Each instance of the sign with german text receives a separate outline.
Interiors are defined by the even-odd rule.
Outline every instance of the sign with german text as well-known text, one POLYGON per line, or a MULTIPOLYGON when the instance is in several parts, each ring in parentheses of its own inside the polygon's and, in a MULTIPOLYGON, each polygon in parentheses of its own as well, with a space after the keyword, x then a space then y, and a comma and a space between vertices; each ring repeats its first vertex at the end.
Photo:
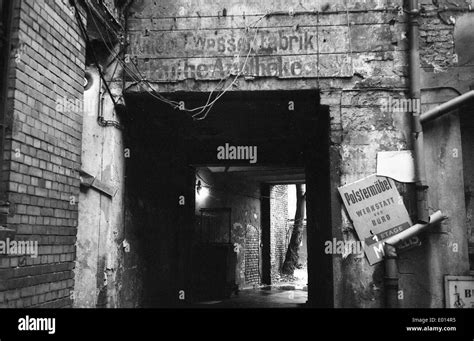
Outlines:
POLYGON ((445 276, 445 294, 446 308, 474 308, 474 276, 445 276))
MULTIPOLYGON (((244 22, 240 24, 233 22, 224 23, 221 19, 211 17, 204 21, 211 27, 198 29, 176 29, 162 26, 163 19, 158 18, 153 20, 132 19, 128 37, 130 44, 129 58, 126 59, 127 66, 133 70, 137 68, 149 80, 164 82, 189 79, 202 80, 219 80, 228 76, 240 74, 246 78, 267 77, 286 79, 291 78, 350 77, 353 73, 353 65, 350 43, 350 31, 347 25, 334 26, 329 30, 310 21, 310 26, 294 29, 295 26, 247 28, 244 22)), ((202 21, 195 21, 195 25, 204 25, 202 21)), ((187 25, 191 25, 190 19, 186 19, 187 25)))
POLYGON ((371 266, 383 260, 384 251, 382 242, 388 238, 403 231, 413 225, 411 220, 393 180, 389 178, 372 175, 370 176, 345 186, 339 187, 339 191, 350 218, 351 218, 358 236, 363 245, 366 256, 371 266))

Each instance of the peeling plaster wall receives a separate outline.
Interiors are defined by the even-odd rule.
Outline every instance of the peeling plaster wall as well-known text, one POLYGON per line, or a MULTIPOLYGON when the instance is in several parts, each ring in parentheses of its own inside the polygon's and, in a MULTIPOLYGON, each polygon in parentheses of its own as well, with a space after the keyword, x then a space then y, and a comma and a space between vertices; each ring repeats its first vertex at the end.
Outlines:
MULTIPOLYGON (((212 91, 217 84, 206 66, 199 69, 208 72, 198 74, 197 69, 204 58, 224 58, 231 65, 240 65, 240 59, 228 51, 200 50, 193 47, 200 34, 208 37, 241 38, 244 28, 265 13, 280 12, 259 21, 261 32, 278 32, 282 35, 296 35, 309 31, 319 33, 315 49, 308 48, 300 59, 304 72, 299 74, 291 73, 291 65, 286 69, 281 51, 265 48, 265 41, 256 46, 256 57, 252 55, 252 64, 265 63, 266 73, 255 67, 245 69, 246 77, 235 83, 231 90, 321 89, 321 104, 330 106, 331 122, 332 233, 335 238, 347 240, 357 239, 354 230, 343 209, 337 191, 338 187, 374 173, 376 169, 376 152, 406 150, 409 137, 406 133, 410 118, 407 113, 381 109, 385 100, 408 97, 407 15, 399 12, 398 7, 403 5, 402 1, 334 2, 318 1, 290 2, 270 1, 228 1, 217 4, 201 0, 157 3, 143 0, 133 5, 129 22, 132 33, 130 53, 132 58, 157 91, 212 91), (160 63, 162 56, 171 59, 175 68, 160 63), (316 63, 316 69, 304 66, 312 63, 316 63), (274 66, 269 66, 268 58, 273 58, 274 66), (189 68, 195 64, 194 72, 189 68)), ((462 247, 459 255, 445 254, 445 242, 434 237, 429 242, 401 256, 401 287, 405 295, 400 305, 408 307, 441 306, 440 290, 443 273, 459 260, 461 265, 452 267, 452 274, 464 273, 466 250, 462 247), (450 260, 445 264, 441 262, 443 256, 450 260)), ((421 31, 420 38, 423 87, 459 84, 466 90, 466 66, 460 67, 453 73, 454 26, 439 18, 438 12, 445 5, 443 1, 433 2, 423 0, 422 5, 421 31), (439 29, 447 31, 440 35, 439 29)), ((345 259, 335 254, 333 261, 335 307, 383 307, 383 269, 381 264, 371 267, 362 255, 352 255, 345 259)), ((428 177, 439 182, 430 195, 432 208, 445 210, 457 217, 443 224, 444 228, 462 233, 464 200, 455 190, 462 187, 458 176, 461 164, 441 168, 446 156, 436 153, 438 140, 428 133, 428 155, 439 160, 434 165, 428 159, 428 177)), ((455 120, 448 120, 443 134, 449 147, 458 146, 459 126, 455 120)), ((465 3, 460 3, 456 16, 468 11, 465 3)), ((144 90, 129 81, 131 93, 144 90)), ((400 186, 402 193, 406 187, 400 186)))
MULTIPOLYGON (((96 279, 98 268, 99 249, 100 211, 96 208, 100 207, 101 194, 92 190, 87 194, 81 191, 79 198, 79 213, 77 247, 77 258, 75 272, 80 275, 77 279, 75 286, 75 299, 74 303, 76 307, 95 307, 97 303, 97 279, 96 279)), ((81 167, 91 174, 100 174, 100 159, 102 155, 102 148, 96 150, 95 145, 99 137, 96 131, 100 129, 95 127, 95 116, 99 103, 100 82, 97 72, 92 79, 92 86, 84 94, 84 103, 90 106, 88 112, 84 114, 82 153, 88 156, 89 162, 83 159, 81 167)))
MULTIPOLYGON (((121 277, 126 269, 123 264, 124 251, 121 245, 123 238, 123 230, 124 150, 121 131, 113 127, 103 127, 97 124, 97 115, 101 109, 106 119, 117 120, 110 97, 105 93, 96 68, 93 66, 86 70, 92 74, 92 86, 85 91, 84 98, 82 161, 81 169, 95 177, 113 188, 114 194, 112 198, 92 188, 81 191, 79 199, 79 214, 76 269, 75 302, 75 307, 120 307, 121 303, 118 296, 122 286, 126 286, 121 277)), ((112 86, 114 93, 120 93, 120 89, 116 89, 112 86)))

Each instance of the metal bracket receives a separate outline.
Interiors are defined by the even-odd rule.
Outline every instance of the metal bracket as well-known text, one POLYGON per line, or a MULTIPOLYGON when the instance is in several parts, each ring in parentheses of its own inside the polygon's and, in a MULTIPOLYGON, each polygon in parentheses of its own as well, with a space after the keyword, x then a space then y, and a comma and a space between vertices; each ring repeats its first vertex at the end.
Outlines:
POLYGON ((110 185, 100 180, 88 173, 82 170, 79 170, 80 178, 80 183, 81 187, 86 188, 86 189, 93 188, 99 192, 111 198, 112 198, 116 195, 117 189, 110 185))

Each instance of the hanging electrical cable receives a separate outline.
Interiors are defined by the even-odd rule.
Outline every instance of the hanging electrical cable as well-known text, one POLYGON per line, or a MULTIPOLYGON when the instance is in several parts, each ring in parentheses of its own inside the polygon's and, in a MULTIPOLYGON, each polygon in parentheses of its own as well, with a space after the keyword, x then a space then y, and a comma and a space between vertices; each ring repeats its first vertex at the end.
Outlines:
MULTIPOLYGON (((230 84, 223 90, 220 89, 232 74, 231 72, 226 76, 221 78, 215 88, 211 91, 205 104, 191 109, 185 108, 181 108, 179 102, 170 100, 155 91, 153 87, 142 75, 138 66, 132 61, 130 62, 134 67, 138 73, 138 75, 127 66, 125 62, 118 59, 127 74, 135 81, 135 86, 143 82, 152 91, 144 90, 155 98, 170 105, 175 109, 179 108, 181 110, 193 113, 192 118, 196 120, 200 120, 205 119, 216 102, 232 87, 233 87, 246 68, 247 64, 258 34, 258 28, 255 27, 260 21, 268 15, 268 13, 263 15, 250 26, 246 28, 247 32, 251 28, 255 28, 255 34, 252 41, 249 45, 249 49, 244 62, 242 66, 230 84), (218 92, 215 98, 211 100, 214 92, 218 92), (198 118, 198 116, 204 113, 204 115, 198 118), (196 113, 194 113, 195 111, 200 111, 196 113)), ((89 12, 91 15, 92 21, 96 28, 104 44, 111 54, 113 54, 112 50, 108 45, 106 40, 98 26, 90 9, 88 8, 89 12)), ((240 59, 240 54, 237 59, 240 59)))
MULTIPOLYGON (((143 89, 153 97, 172 106, 176 109, 179 108, 180 103, 176 101, 172 101, 166 98, 160 94, 155 92, 153 88, 141 73, 138 67, 134 62, 129 63, 134 66, 138 73, 138 77, 134 71, 130 69, 124 61, 117 59, 123 68, 126 73, 135 81, 135 85, 142 83, 144 83, 153 91, 151 92, 146 89, 143 89)), ((113 49, 108 45, 107 41, 102 34, 96 21, 90 9, 87 8, 91 17, 92 21, 104 44, 109 53, 112 54, 114 53, 113 49)), ((196 108, 194 109, 188 109, 191 110, 196 110, 201 108, 196 108)), ((123 40, 122 43, 125 47, 126 45, 123 40)), ((122 35, 122 39, 124 39, 124 35, 122 35)), ((106 32, 108 36, 108 32, 106 31, 106 32)))
MULTIPOLYGON (((84 40, 85 40, 86 44, 90 48, 94 64, 95 64, 98 71, 100 77, 103 82, 110 97, 112 101, 114 109, 117 108, 117 104, 108 84, 103 73, 97 58, 95 51, 92 46, 89 36, 80 16, 80 13, 75 0, 72 0, 72 2, 75 12, 76 19, 79 25, 80 30, 84 40)), ((119 129, 122 129, 119 123, 115 121, 109 121, 105 120, 103 116, 100 114, 97 118, 98 124, 105 127, 109 126, 113 126, 119 129)))

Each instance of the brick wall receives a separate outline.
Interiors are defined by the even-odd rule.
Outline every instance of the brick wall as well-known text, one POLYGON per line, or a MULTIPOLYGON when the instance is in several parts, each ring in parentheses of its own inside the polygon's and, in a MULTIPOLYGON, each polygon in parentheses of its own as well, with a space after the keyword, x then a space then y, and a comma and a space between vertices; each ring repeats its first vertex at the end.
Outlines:
MULTIPOLYGON (((456 65, 454 54, 454 23, 450 17, 454 18, 450 12, 444 10, 445 6, 439 3, 436 6, 434 1, 428 0, 424 0, 420 2, 422 8, 420 22, 420 58, 422 67, 432 67, 437 71, 445 70, 446 68, 456 65)), ((453 8, 453 4, 446 4, 448 7, 453 8)))
POLYGON ((38 256, 34 258, 29 256, 0 255, 0 269, 2 273, 0 285, 0 307, 71 307, 70 293, 74 285, 75 242, 78 212, 79 177, 77 171, 80 166, 82 115, 77 112, 56 110, 57 99, 64 98, 82 101, 85 54, 85 44, 81 37, 78 26, 68 7, 60 1, 47 0, 43 2, 24 0, 14 2, 12 62, 9 72, 9 81, 7 121, 9 125, 5 150, 6 190, 7 198, 11 205, 11 212, 7 219, 7 226, 16 231, 16 240, 38 241, 38 256))
POLYGON ((281 267, 284 261, 288 245, 287 241, 288 225, 288 185, 276 185, 271 187, 270 192, 270 215, 271 213, 270 224, 271 227, 270 236, 271 277, 273 281, 279 274, 281 267))
POLYGON ((247 230, 245 238, 245 282, 248 284, 260 284, 260 248, 259 246, 261 242, 259 229, 254 227, 250 225, 247 225, 247 230))

